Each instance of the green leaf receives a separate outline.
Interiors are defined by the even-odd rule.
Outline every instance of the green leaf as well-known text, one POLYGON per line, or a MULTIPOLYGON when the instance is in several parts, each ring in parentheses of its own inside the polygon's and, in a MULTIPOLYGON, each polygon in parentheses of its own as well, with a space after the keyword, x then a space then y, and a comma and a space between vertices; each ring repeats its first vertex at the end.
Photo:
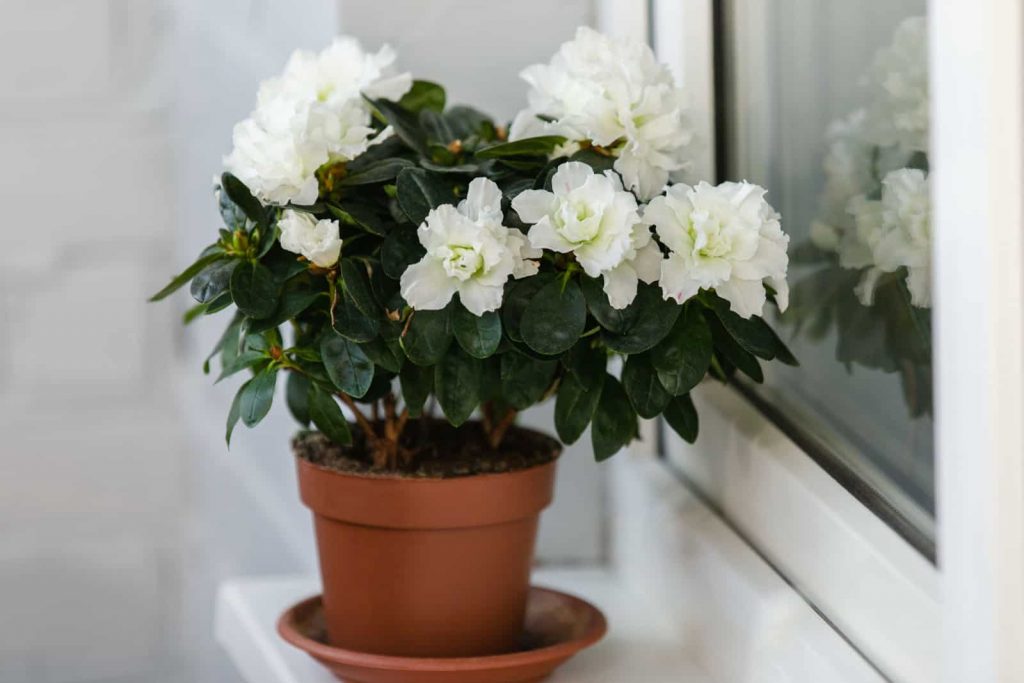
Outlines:
POLYGON ((401 345, 408 359, 413 363, 424 366, 437 364, 448 350, 452 340, 452 332, 450 327, 448 309, 438 311, 414 311, 407 328, 401 339, 401 345))
POLYGON ((741 346, 726 330, 723 325, 714 313, 710 311, 705 311, 705 318, 711 330, 713 342, 716 353, 722 357, 757 383, 763 382, 763 372, 756 357, 741 346))
POLYGON ((391 126, 399 138, 415 151, 422 155, 427 155, 425 139, 423 132, 419 125, 417 115, 403 108, 400 104, 382 99, 378 100, 369 100, 391 126))
POLYGON ((384 273, 393 280, 398 280, 407 268, 421 259, 425 251, 418 239, 415 229, 402 225, 393 230, 383 242, 381 246, 381 262, 384 273))
POLYGON ((448 421, 457 428, 468 419, 479 403, 482 366, 481 361, 468 355, 455 345, 435 367, 435 391, 440 405, 448 421))
POLYGON ((191 280, 201 271, 211 264, 224 258, 224 254, 220 252, 205 254, 178 275, 173 278, 170 283, 158 292, 150 297, 149 301, 153 302, 162 300, 180 288, 191 280))
POLYGON ((446 99, 446 94, 444 88, 436 83, 424 80, 414 80, 410 89, 399 101, 399 105, 406 110, 417 113, 425 109, 440 112, 444 110, 446 99))
POLYGON ((625 330, 620 333, 610 332, 603 333, 602 338, 606 345, 612 350, 627 354, 641 353, 654 347, 670 332, 681 310, 681 306, 673 301, 663 299, 660 289, 654 286, 641 283, 634 301, 628 308, 630 317, 625 330))
POLYGON ((222 192, 226 194, 234 204, 238 206, 252 222, 266 225, 267 212, 259 201, 252 195, 247 186, 236 177, 228 172, 221 175, 221 184, 222 192))
POLYGON ((335 386, 353 398, 359 398, 366 394, 373 379, 374 366, 358 344, 339 335, 328 332, 323 337, 320 347, 322 360, 328 375, 335 386))
POLYGON ((536 352, 547 355, 554 355, 564 352, 574 345, 584 331, 586 320, 586 305, 583 295, 575 281, 569 280, 564 286, 560 280, 555 280, 544 286, 528 304, 521 320, 520 329, 524 342, 536 352))
POLYGON ((236 393, 231 404, 227 418, 226 425, 226 444, 230 447, 231 436, 240 418, 240 414, 241 397, 246 385, 242 385, 236 393))
POLYGON ((493 120, 485 114, 468 106, 457 105, 448 109, 445 113, 445 117, 454 135, 460 139, 465 139, 476 134, 484 139, 493 139, 495 132, 495 128, 493 120))
POLYGON ((558 360, 539 360, 514 350, 501 354, 500 360, 501 398, 507 403, 518 410, 523 410, 539 402, 551 385, 558 365, 558 360))
POLYGON ((401 171, 398 175, 396 184, 397 198, 400 208, 414 225, 420 225, 425 219, 430 210, 442 204, 455 202, 455 197, 451 186, 447 184, 441 175, 418 168, 408 168, 401 171))
POLYGON ((259 423, 268 413, 272 404, 276 383, 277 369, 263 371, 256 375, 243 386, 240 397, 239 412, 242 422, 248 427, 252 427, 259 423))
POLYGON ((566 142, 566 137, 554 135, 556 136, 542 136, 501 143, 481 149, 476 152, 476 157, 487 159, 491 158, 498 159, 503 159, 511 157, 542 157, 547 155, 556 147, 566 142))
POLYGON ((591 344, 591 339, 583 338, 562 357, 562 363, 572 377, 584 387, 590 389, 600 387, 606 374, 608 357, 606 351, 602 348, 591 344))
POLYGON ((694 443, 698 435, 699 420, 695 407, 689 394, 685 394, 671 399, 664 412, 664 417, 673 430, 689 443, 694 443))
POLYGON ((553 281, 556 276, 552 273, 545 272, 517 280, 512 280, 506 287, 503 300, 502 310, 503 327, 507 336, 514 341, 519 342, 523 341, 520 329, 522 316, 530 302, 535 299, 538 293, 544 286, 553 281))
POLYGON ((215 261, 204 268, 191 281, 190 293, 195 300, 203 304, 211 302, 225 293, 229 290, 231 275, 239 262, 235 258, 215 261))
POLYGON ((309 396, 312 384, 305 376, 296 372, 290 372, 286 382, 286 402, 289 410, 298 423, 304 426, 308 426, 311 419, 310 415, 309 396))
POLYGON ((349 425, 340 407, 333 396, 316 385, 312 383, 308 397, 309 415, 313 424, 330 439, 340 445, 349 445, 353 442, 349 425))
POLYGON ((380 315, 380 309, 373 294, 368 275, 364 264, 353 259, 341 259, 341 269, 342 281, 355 306, 365 315, 371 317, 376 317, 380 315))
POLYGON ((353 200, 345 200, 343 204, 329 203, 326 208, 331 214, 343 224, 357 227, 374 235, 383 237, 388 235, 391 227, 388 220, 374 206, 353 200))
POLYGON ((710 364, 713 349, 711 333, 698 307, 691 305, 685 308, 667 337, 651 351, 651 362, 661 383, 672 396, 679 396, 688 392, 701 381, 707 372, 710 364))
POLYGON ((622 309, 616 309, 611 306, 603 289, 601 280, 583 275, 581 282, 583 292, 590 312, 602 327, 610 331, 618 333, 625 333, 633 322, 636 316, 636 310, 632 305, 622 309))
POLYGON ((404 364, 405 357, 400 347, 397 343, 390 343, 381 338, 369 342, 360 344, 361 347, 371 361, 385 370, 394 373, 398 373, 404 364))
POLYGON ((486 312, 480 317, 467 310, 463 305, 459 304, 453 307, 451 318, 451 324, 455 337, 462 348, 473 357, 483 359, 494 354, 501 340, 501 321, 497 312, 486 312))
POLYGON ((599 401, 594 415, 591 436, 595 459, 601 461, 608 459, 628 444, 636 435, 638 430, 636 416, 628 398, 619 382, 612 375, 607 375, 604 380, 599 401))
POLYGON ((757 316, 745 319, 731 310, 728 302, 717 296, 710 296, 705 298, 723 326, 729 333, 745 350, 754 355, 767 360, 771 360, 775 358, 777 346, 775 334, 763 319, 757 316))
POLYGON ((578 161, 588 164, 596 173, 602 173, 605 171, 614 169, 615 157, 596 152, 592 149, 584 149, 573 154, 568 161, 578 161))
POLYGON ((230 290, 232 298, 239 310, 249 317, 258 319, 270 316, 276 308, 278 301, 279 284, 269 269, 261 264, 245 261, 238 264, 230 277, 230 290))
POLYGON ((410 417, 417 418, 422 415, 424 403, 433 389, 435 371, 433 367, 427 367, 419 366, 413 363, 406 363, 402 368, 399 374, 400 384, 403 398, 408 409, 410 417))
POLYGON ((246 350, 233 357, 229 364, 223 366, 221 371, 214 383, 217 383, 245 369, 253 366, 259 362, 267 359, 266 355, 263 351, 246 350))
POLYGON ((358 401, 365 404, 371 404, 381 399, 392 390, 392 381, 395 375, 378 366, 374 368, 374 374, 369 388, 363 396, 356 399, 358 401))
POLYGON ((415 166, 414 162, 401 158, 391 158, 374 162, 343 178, 338 186, 347 187, 359 186, 392 181, 404 168, 411 168, 415 166))
POLYGON ((572 444, 578 440, 594 416, 602 392, 601 388, 606 374, 603 370, 589 386, 585 386, 572 375, 563 375, 556 399, 554 422, 559 438, 566 444, 572 444))
POLYGON ((355 304, 348 291, 343 291, 338 298, 333 314, 332 328, 340 335, 354 342, 367 342, 373 340, 379 332, 380 322, 378 318, 365 316, 355 304))
POLYGON ((640 417, 649 419, 657 416, 662 412, 672 396, 666 390, 659 381, 657 374, 652 366, 649 354, 637 354, 628 357, 623 368, 621 383, 635 411, 640 417))
POLYGON ((305 311, 322 296, 326 301, 326 294, 323 290, 323 280, 319 278, 314 278, 307 273, 300 276, 287 281, 281 291, 276 308, 269 317, 258 320, 250 320, 248 328, 250 332, 261 332, 276 328, 288 321, 292 320, 305 311))
POLYGON ((456 157, 446 146, 455 139, 455 135, 449 126, 446 119, 439 112, 431 110, 424 110, 419 113, 419 122, 427 138, 433 160, 442 163, 454 163, 456 157))

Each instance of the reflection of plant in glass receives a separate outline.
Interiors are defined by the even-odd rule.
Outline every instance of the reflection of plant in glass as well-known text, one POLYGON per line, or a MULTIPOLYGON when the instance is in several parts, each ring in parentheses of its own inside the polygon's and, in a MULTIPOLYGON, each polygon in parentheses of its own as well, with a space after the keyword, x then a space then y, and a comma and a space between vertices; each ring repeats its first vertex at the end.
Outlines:
POLYGON ((795 261, 818 268, 794 286, 790 319, 803 334, 820 339, 833 326, 837 335, 837 360, 900 374, 910 414, 917 416, 931 413, 930 274, 931 234, 927 145, 928 129, 927 48, 924 17, 912 17, 899 24, 891 44, 878 52, 866 78, 870 94, 866 105, 828 127, 829 146, 823 165, 826 178, 818 218, 811 226, 811 241, 796 248, 795 261))

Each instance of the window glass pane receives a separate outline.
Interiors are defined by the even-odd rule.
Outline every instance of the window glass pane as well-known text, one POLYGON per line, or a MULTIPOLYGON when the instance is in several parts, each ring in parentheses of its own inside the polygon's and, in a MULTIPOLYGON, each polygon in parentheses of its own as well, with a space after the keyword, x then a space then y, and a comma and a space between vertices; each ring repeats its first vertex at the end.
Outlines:
POLYGON ((924 0, 861 0, 857 2, 822 2, 814 0, 725 1, 721 4, 719 173, 725 179, 744 179, 764 185, 791 238, 791 306, 776 322, 802 364, 797 368, 768 363, 765 384, 752 390, 781 416, 781 421, 830 458, 839 458, 919 531, 931 536, 935 512, 932 404, 927 52, 924 0))

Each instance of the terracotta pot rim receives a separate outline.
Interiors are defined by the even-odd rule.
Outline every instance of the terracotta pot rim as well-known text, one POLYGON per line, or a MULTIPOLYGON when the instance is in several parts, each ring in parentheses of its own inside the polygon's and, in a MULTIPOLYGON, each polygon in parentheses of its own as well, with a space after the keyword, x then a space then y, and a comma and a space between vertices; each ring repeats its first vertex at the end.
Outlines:
POLYGON ((539 586, 531 586, 530 590, 545 593, 558 595, 563 599, 584 607, 592 614, 592 620, 585 634, 578 638, 535 649, 495 655, 464 657, 407 657, 364 653, 331 646, 305 635, 294 623, 296 616, 303 613, 322 599, 322 595, 314 595, 291 607, 278 618, 277 632, 286 641, 317 659, 324 662, 388 671, 443 672, 463 672, 482 671, 519 666, 545 661, 562 661, 602 639, 607 631, 607 622, 603 613, 582 598, 553 589, 539 586))
POLYGON ((353 472, 340 470, 314 462, 293 453, 293 457, 307 466, 334 475, 350 479, 367 480, 397 481, 420 485, 434 485, 454 482, 461 480, 474 480, 490 478, 500 478, 527 472, 548 466, 557 461, 562 456, 562 446, 559 444, 550 460, 525 467, 499 472, 483 472, 471 474, 444 477, 432 476, 405 476, 384 471, 380 472, 353 472))

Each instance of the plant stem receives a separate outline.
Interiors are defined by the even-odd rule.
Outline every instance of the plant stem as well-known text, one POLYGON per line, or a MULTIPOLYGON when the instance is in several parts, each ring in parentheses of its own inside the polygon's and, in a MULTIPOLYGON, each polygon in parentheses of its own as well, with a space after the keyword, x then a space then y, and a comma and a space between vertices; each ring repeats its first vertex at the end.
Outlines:
POLYGON ((497 449, 501 444, 507 431, 512 425, 517 417, 517 410, 510 408, 508 411, 493 429, 488 431, 488 440, 489 444, 492 449, 497 449))

